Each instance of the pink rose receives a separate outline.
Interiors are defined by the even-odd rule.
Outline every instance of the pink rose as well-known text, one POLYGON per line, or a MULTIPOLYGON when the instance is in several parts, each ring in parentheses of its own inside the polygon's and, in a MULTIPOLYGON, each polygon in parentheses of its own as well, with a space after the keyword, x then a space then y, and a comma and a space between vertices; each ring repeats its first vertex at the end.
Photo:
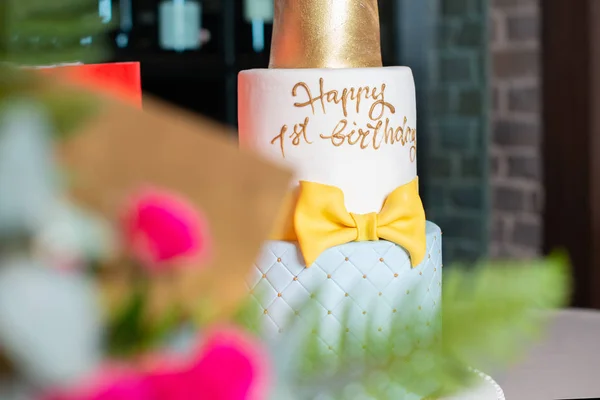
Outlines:
POLYGON ((146 189, 135 194, 128 202, 123 214, 122 225, 122 231, 127 248, 131 255, 145 267, 152 271, 164 270, 183 263, 197 263, 205 260, 210 247, 210 238, 207 226, 207 222, 195 208, 182 197, 164 190, 156 189, 146 189))
POLYGON ((152 379, 158 399, 180 400, 195 399, 228 400, 265 400, 268 380, 268 360, 259 343, 242 332, 233 328, 225 328, 211 331, 202 343, 196 355, 188 367, 181 371, 155 373, 152 379))
POLYGON ((266 400, 268 377, 268 360, 259 343, 242 332, 233 328, 225 328, 211 331, 191 359, 175 359, 171 356, 164 357, 156 355, 147 360, 142 371, 135 372, 125 369, 107 369, 90 381, 66 395, 47 397, 43 400, 202 400, 266 400))

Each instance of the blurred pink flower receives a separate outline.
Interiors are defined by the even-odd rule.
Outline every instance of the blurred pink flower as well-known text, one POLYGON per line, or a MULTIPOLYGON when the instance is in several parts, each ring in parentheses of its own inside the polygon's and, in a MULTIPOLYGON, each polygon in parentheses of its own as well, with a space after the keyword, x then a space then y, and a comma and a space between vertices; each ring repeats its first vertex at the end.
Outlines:
POLYGON ((175 361, 172 356, 153 356, 150 363, 144 363, 144 370, 133 374, 130 370, 106 369, 94 379, 68 395, 47 397, 43 400, 201 400, 266 400, 269 373, 267 356, 259 343, 242 332, 232 327, 210 331, 193 358, 186 362, 180 359, 175 361))
POLYGON ((147 268, 153 271, 167 270, 179 261, 196 263, 204 260, 210 248, 211 239, 208 231, 207 222, 195 208, 180 196, 162 189, 147 189, 135 194, 128 203, 124 211, 122 222, 122 230, 126 247, 132 255, 147 268))
POLYGON ((216 400, 262 400, 266 399, 268 379, 268 360, 259 343, 238 330, 231 328, 212 330, 202 343, 195 359, 186 370, 178 374, 158 374, 154 376, 155 389, 159 395, 158 399, 181 400, 194 399, 198 398, 216 400))

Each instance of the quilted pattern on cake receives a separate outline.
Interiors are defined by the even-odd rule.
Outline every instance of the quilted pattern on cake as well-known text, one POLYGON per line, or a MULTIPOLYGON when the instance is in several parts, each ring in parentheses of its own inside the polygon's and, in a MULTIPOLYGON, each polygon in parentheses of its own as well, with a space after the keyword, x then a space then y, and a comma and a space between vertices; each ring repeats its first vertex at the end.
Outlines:
POLYGON ((441 281, 442 271, 441 232, 437 226, 427 222, 427 254, 423 262, 412 269, 408 255, 400 246, 387 241, 355 242, 334 247, 324 252, 310 268, 306 268, 296 243, 279 241, 267 242, 249 281, 250 288, 263 315, 262 324, 266 338, 284 331, 293 319, 303 318, 301 308, 311 297, 318 305, 318 309, 321 325, 316 333, 320 339, 325 349, 335 352, 336 344, 341 332, 345 331, 358 346, 362 345, 367 329, 372 333, 385 335, 393 318, 402 318, 402 313, 417 312, 419 326, 407 326, 406 329, 431 329, 435 313, 441 302, 441 281), (346 325, 342 323, 347 307, 350 308, 346 325))

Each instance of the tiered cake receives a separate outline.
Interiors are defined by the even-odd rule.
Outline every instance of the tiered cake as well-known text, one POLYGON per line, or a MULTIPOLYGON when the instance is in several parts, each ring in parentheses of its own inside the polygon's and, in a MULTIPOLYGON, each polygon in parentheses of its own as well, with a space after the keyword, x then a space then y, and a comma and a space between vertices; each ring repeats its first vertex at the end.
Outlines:
POLYGON ((267 335, 274 335, 283 330, 290 319, 301 318, 299 307, 313 297, 320 305, 323 324, 318 333, 325 350, 335 352, 338 337, 343 329, 360 345, 369 329, 374 334, 381 332, 410 305, 419 316, 419 326, 409 327, 416 330, 435 329, 431 320, 440 304, 442 279, 441 231, 434 223, 427 222, 419 195, 416 168, 416 108, 414 78, 408 67, 382 67, 377 0, 278 0, 276 6, 270 69, 243 71, 239 77, 239 129, 241 146, 293 169, 296 176, 291 183, 289 200, 273 233, 272 240, 266 243, 251 282, 251 289, 259 294, 267 335))

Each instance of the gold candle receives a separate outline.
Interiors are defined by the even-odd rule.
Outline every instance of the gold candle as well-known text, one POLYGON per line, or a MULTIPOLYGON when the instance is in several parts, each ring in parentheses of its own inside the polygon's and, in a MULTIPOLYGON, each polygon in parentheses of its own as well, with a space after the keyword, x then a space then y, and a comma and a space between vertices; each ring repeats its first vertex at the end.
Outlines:
POLYGON ((347 68, 382 67, 380 37, 380 26, 377 0, 275 0, 275 13, 270 64, 269 68, 347 68))

